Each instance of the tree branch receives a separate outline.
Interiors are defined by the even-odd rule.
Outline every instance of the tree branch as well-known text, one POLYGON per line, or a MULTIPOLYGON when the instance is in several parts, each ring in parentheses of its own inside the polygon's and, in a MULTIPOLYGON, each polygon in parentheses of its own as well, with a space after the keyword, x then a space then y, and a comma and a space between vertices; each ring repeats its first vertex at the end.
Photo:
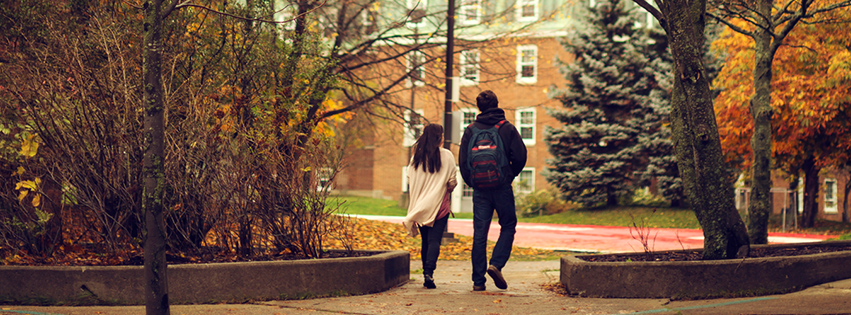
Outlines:
POLYGON ((666 20, 662 14, 658 9, 654 7, 644 0, 633 0, 634 2, 643 8, 654 16, 663 28, 667 31, 667 24, 666 20))
MULTIPOLYGON (((242 20, 247 21, 267 23, 274 24, 283 24, 291 22, 297 19, 299 16, 295 16, 289 19, 281 21, 270 20, 257 18, 249 18, 243 17, 220 11, 201 5, 190 3, 188 0, 184 2, 171 8, 168 12, 178 9, 186 7, 192 7, 197 8, 215 13, 220 15, 242 20)), ((305 15, 314 11, 324 6, 327 2, 327 0, 323 0, 322 3, 315 7, 302 14, 305 15)))
POLYGON ((720 16, 710 13, 706 13, 706 15, 712 18, 718 22, 723 24, 735 31, 742 34, 750 37, 754 37, 754 32, 748 31, 729 22, 727 20, 720 16))

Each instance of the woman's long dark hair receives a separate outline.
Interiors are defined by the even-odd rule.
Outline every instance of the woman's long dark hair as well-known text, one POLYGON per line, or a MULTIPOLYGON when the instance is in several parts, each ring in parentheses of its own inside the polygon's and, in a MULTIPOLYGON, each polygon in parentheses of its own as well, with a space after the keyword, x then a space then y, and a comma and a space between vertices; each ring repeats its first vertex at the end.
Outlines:
POLYGON ((423 133, 418 139, 415 144, 415 150, 413 158, 413 163, 414 169, 418 168, 421 163, 429 173, 434 173, 440 170, 441 166, 440 150, 442 137, 444 132, 443 126, 439 124, 430 124, 424 127, 423 133))

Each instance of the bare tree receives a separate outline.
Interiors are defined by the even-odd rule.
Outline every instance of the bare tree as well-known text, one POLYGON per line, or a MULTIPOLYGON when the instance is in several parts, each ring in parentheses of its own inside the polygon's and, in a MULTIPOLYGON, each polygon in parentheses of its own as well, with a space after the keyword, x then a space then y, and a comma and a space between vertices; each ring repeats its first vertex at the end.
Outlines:
POLYGON ((749 244, 744 223, 735 208, 732 182, 725 170, 719 135, 715 119, 712 96, 703 60, 705 17, 707 0, 688 1, 684 0, 655 0, 656 7, 643 0, 633 0, 654 16, 666 32, 675 65, 671 120, 674 143, 680 173, 689 201, 704 232, 704 259, 720 259, 746 256, 749 251, 749 244))

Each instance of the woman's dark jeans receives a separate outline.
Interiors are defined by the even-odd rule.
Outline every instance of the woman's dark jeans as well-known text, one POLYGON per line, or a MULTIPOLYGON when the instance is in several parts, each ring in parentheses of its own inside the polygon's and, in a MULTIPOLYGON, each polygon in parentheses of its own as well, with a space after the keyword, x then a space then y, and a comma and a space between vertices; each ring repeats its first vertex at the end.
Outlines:
POLYGON ((448 215, 443 218, 435 220, 435 221, 432 227, 424 226, 420 226, 419 230, 422 238, 421 257, 423 265, 423 275, 433 275, 440 252, 440 247, 444 232, 446 228, 449 216, 448 215))

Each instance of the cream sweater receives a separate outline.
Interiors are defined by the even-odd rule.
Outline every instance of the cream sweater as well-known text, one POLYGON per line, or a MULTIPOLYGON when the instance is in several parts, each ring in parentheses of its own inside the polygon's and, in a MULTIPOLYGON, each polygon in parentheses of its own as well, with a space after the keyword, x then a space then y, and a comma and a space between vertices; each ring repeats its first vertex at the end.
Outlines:
POLYGON ((445 193, 450 192, 454 189, 457 184, 455 159, 451 151, 440 147, 441 166, 440 170, 434 173, 427 172, 427 166, 420 164, 418 168, 414 168, 411 162, 408 166, 407 172, 409 187, 409 204, 406 218, 403 222, 404 227, 410 236, 418 236, 418 226, 432 226, 435 220, 439 209, 444 198, 445 193))

